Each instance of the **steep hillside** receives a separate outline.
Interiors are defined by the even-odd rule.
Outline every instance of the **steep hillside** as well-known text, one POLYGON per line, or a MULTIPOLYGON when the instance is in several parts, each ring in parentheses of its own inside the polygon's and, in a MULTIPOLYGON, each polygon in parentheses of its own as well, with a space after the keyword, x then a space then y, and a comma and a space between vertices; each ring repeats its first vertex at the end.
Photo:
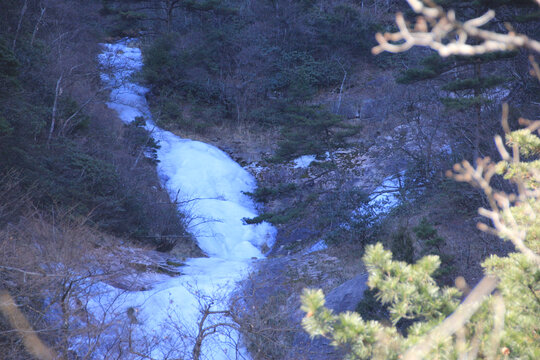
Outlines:
MULTIPOLYGON (((0 326, 0 352, 5 359, 26 359, 44 349, 41 343, 67 358, 70 350, 69 345, 81 330, 66 324, 83 315, 74 302, 89 300, 88 285, 106 281, 124 289, 144 287, 147 273, 166 273, 172 270, 166 260, 174 255, 160 253, 153 250, 170 251, 180 258, 202 254, 185 229, 185 220, 158 180, 153 159, 143 155, 153 150, 146 131, 137 125, 126 126, 104 105, 109 90, 102 85, 97 61, 100 45, 106 35, 102 30, 106 22, 99 13, 101 5, 86 1, 4 1, 0 5, 0 277, 2 304, 0 326), (40 338, 23 334, 33 334, 34 329, 40 338), (12 302, 17 305, 16 310, 8 305, 12 302), (139 277, 140 283, 132 282, 139 277)), ((94 335, 101 333, 98 325, 86 330, 94 335)))
MULTIPOLYGON (((497 156, 492 136, 500 132, 501 103, 510 105, 509 127, 518 128, 518 117, 536 118, 538 114, 540 87, 530 76, 529 54, 522 50, 468 58, 454 56, 442 59, 430 49, 414 49, 406 53, 371 55, 375 32, 395 31, 394 13, 413 15, 404 1, 305 0, 139 0, 69 1, 8 0, 0 4, 0 253, 1 280, 35 330, 42 334, 46 344, 59 344, 57 350, 69 358, 68 340, 77 335, 43 313, 67 314, 69 299, 87 296, 84 274, 124 291, 148 289, 155 273, 174 273, 185 257, 203 256, 186 229, 193 218, 178 212, 179 196, 172 202, 156 174, 157 153, 160 148, 144 118, 124 125, 106 105, 111 91, 101 80, 97 57, 102 43, 135 36, 142 47, 144 66, 130 79, 150 88, 146 96, 155 124, 183 138, 200 140, 222 149, 256 178, 259 188, 246 194, 259 204, 259 216, 242 219, 245 224, 271 223, 278 229, 275 243, 265 260, 256 260, 251 277, 242 283, 226 311, 254 359, 331 359, 343 356, 324 341, 311 341, 301 327, 300 294, 305 287, 321 288, 331 295, 331 306, 338 311, 354 310, 366 317, 389 322, 388 312, 365 286, 365 269, 360 260, 366 245, 380 241, 400 260, 412 263, 428 253, 440 256, 443 265, 435 278, 440 285, 450 285, 460 275, 472 286, 482 277, 480 262, 492 254, 506 254, 514 248, 496 237, 477 231, 477 209, 488 201, 479 190, 449 180, 444 173, 463 158, 472 161, 478 156, 497 156), (31 277, 44 273, 44 280, 31 277)), ((489 29, 499 31, 512 22, 515 31, 540 39, 540 16, 533 1, 470 0, 438 3, 454 6, 458 18, 471 18, 492 7, 498 14, 489 29)), ((1 323, 0 344, 15 360, 28 356, 7 316, 1 323)), ((501 189, 512 189, 504 179, 494 178, 501 189)), ((80 309, 69 314, 82 317, 80 309)), ((146 351, 156 344, 148 340, 146 351)))
MULTIPOLYGON (((476 230, 476 210, 485 201, 480 192, 447 179, 444 172, 461 159, 496 154, 491 135, 500 132, 500 104, 505 100, 512 106, 511 121, 514 127, 519 116, 534 115, 539 86, 527 76, 528 62, 524 51, 468 60, 457 57, 443 60, 424 48, 403 54, 373 56, 370 52, 376 31, 391 30, 395 11, 411 11, 401 2, 306 1, 308 2, 162 1, 128 5, 109 1, 107 11, 110 17, 137 19, 124 29, 124 34, 142 31, 146 44, 142 79, 152 88, 149 99, 156 122, 183 136, 201 139, 222 148, 249 168, 259 181, 259 189, 251 196, 264 204, 264 214, 247 222, 269 221, 279 229, 271 258, 260 263, 246 289, 249 304, 257 309, 257 316, 247 315, 246 336, 257 358, 327 358, 339 355, 304 340, 299 323, 299 293, 305 287, 321 287, 328 291, 364 270, 359 260, 366 244, 381 240, 400 259, 412 262, 426 254, 440 254, 444 264, 437 280, 448 285, 459 275, 473 285, 481 278, 480 262, 490 254, 506 254, 512 246, 476 230), (398 205, 383 217, 388 204, 377 204, 369 200, 380 194, 394 194, 398 205), (304 164, 294 159, 309 160, 304 164)), ((511 21, 519 31, 536 37, 539 31, 533 4, 524 2, 513 8, 508 2, 462 2, 456 8, 459 17, 469 17, 496 6, 499 22, 511 21)), ((357 309, 367 316, 386 317, 379 304, 369 295, 357 309)))

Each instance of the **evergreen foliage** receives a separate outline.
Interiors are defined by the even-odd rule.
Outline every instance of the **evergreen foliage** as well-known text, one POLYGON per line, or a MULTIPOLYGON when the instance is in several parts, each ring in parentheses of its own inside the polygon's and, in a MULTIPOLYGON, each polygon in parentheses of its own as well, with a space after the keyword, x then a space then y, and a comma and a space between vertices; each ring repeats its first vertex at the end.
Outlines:
MULTIPOLYGON (((487 114, 493 110, 493 104, 505 97, 512 96, 512 89, 519 85, 514 76, 500 76, 499 70, 503 66, 509 66, 517 64, 519 60, 518 51, 495 51, 476 54, 472 56, 454 55, 443 58, 437 53, 432 53, 421 60, 418 65, 401 72, 396 81, 403 84, 410 84, 426 81, 437 87, 437 98, 444 107, 444 115, 449 121, 444 122, 447 134, 456 134, 455 142, 473 160, 482 155, 488 155, 494 149, 484 140, 483 133, 494 133, 496 123, 489 121, 487 114)), ((476 17, 493 8, 501 11, 497 14, 505 21, 511 20, 510 13, 517 14, 526 14, 533 10, 532 3, 525 2, 517 4, 506 1, 475 1, 466 0, 462 1, 447 1, 437 2, 451 7, 456 19, 476 17)), ((475 44, 474 37, 469 36, 468 43, 475 44)), ((494 30, 495 26, 490 24, 485 31, 494 30)))
POLYGON ((432 79, 438 76, 449 69, 451 65, 451 62, 443 59, 437 54, 432 54, 422 59, 420 63, 421 63, 422 67, 415 67, 402 72, 397 78, 396 81, 403 84, 409 84, 424 80, 432 79))
POLYGON ((288 106, 284 109, 283 116, 284 124, 282 134, 284 139, 279 143, 273 160, 278 161, 291 160, 301 155, 312 154, 322 156, 326 153, 330 153, 337 148, 346 146, 345 140, 359 131, 359 127, 345 124, 340 116, 333 114, 319 106, 288 106))
MULTIPOLYGON (((439 322, 459 305, 459 290, 452 288, 440 289, 431 275, 441 265, 437 256, 426 256, 414 265, 392 260, 390 252, 383 249, 381 244, 367 246, 363 260, 369 271, 369 287, 377 290, 376 298, 384 304, 388 304, 391 320, 394 325, 401 319, 421 319, 425 322, 419 322, 409 329, 410 334, 422 335, 435 323, 439 322)), ((376 321, 365 322, 358 314, 349 312, 336 315, 324 307, 324 296, 321 290, 305 290, 303 297, 303 309, 307 314, 303 321, 304 328, 313 336, 319 335, 328 336, 336 346, 343 346, 350 351, 347 358, 352 359, 367 359, 371 358, 388 359, 397 359, 408 340, 393 327, 387 327, 376 321)))
POLYGON ((308 100, 314 96, 319 89, 338 84, 342 76, 342 72, 338 63, 334 61, 317 61, 309 54, 305 52, 295 51, 283 53, 275 66, 276 73, 269 79, 269 90, 274 92, 278 91, 283 92, 286 97, 292 102, 308 100))
MULTIPOLYGON (((145 237, 151 235, 157 246, 161 235, 185 235, 181 219, 174 204, 166 204, 166 197, 157 199, 158 192, 150 187, 159 184, 157 178, 147 176, 154 173, 156 144, 142 127, 139 121, 123 128, 114 128, 112 116, 102 107, 100 83, 95 59, 99 48, 95 45, 102 34, 98 31, 94 3, 55 1, 45 3, 34 1, 2 1, 0 7, 0 70, 0 178, 10 178, 9 174, 16 174, 18 191, 22 194, 20 208, 31 207, 37 210, 50 209, 60 212, 66 209, 74 217, 86 217, 103 230, 122 236, 145 237), (46 16, 40 19, 41 6, 46 7, 46 16), (20 22, 16 45, 13 39, 20 22), (52 117, 56 117, 56 126, 52 127, 52 117), (59 85, 55 94, 55 84, 59 85)), ((123 10, 122 16, 132 24, 141 22, 141 16, 123 10)), ((0 219, 0 223, 15 221, 20 212, 8 212, 10 217, 0 219)), ((108 1, 103 1, 104 12, 119 14, 108 1)))
POLYGON ((20 64, 15 55, 1 40, 0 42, 0 91, 6 91, 13 86, 16 82, 16 77, 18 73, 20 64))
MULTIPOLYGON (((333 345, 346 347, 349 359, 398 359, 407 349, 426 340, 432 330, 455 311, 460 304, 461 293, 456 287, 440 288, 432 277, 441 264, 438 256, 430 255, 413 264, 392 260, 391 252, 383 249, 381 244, 367 246, 363 261, 369 272, 369 287, 376 292, 376 299, 389 306, 390 317, 394 325, 402 319, 416 320, 404 333, 375 321, 366 322, 356 313, 335 314, 324 307, 324 294, 319 290, 306 290, 303 296, 303 309, 307 314, 303 321, 304 328, 313 336, 323 335, 329 338, 333 345)), ((540 310, 538 295, 540 291, 540 267, 523 253, 514 253, 504 258, 493 256, 484 262, 485 273, 501 279, 498 288, 504 301, 506 311, 504 315, 492 313, 498 299, 498 292, 486 297, 478 311, 465 326, 466 340, 459 338, 460 333, 451 338, 435 339, 428 358, 454 358, 467 349, 476 346, 479 358, 491 358, 492 352, 509 351, 511 358, 521 358, 534 359, 540 356, 538 317, 540 310), (497 321, 505 323, 503 333, 491 333, 497 321), (500 344, 493 347, 500 337, 500 344)), ((538 255, 540 251, 540 242, 538 238, 538 221, 531 217, 531 210, 538 208, 538 200, 512 207, 524 229, 529 228, 526 245, 538 255)), ((526 147, 531 143, 523 142, 526 147)), ((431 232, 428 237, 434 236, 431 232)))
POLYGON ((426 251, 431 251, 434 247, 439 253, 441 250, 441 246, 444 245, 445 241, 442 237, 439 236, 436 229, 428 222, 426 218, 423 218, 417 226, 413 228, 413 230, 418 238, 423 241, 427 248, 426 251))
POLYGON ((406 227, 402 225, 398 230, 392 237, 392 241, 391 250, 397 260, 404 261, 408 263, 413 263, 414 259, 414 251, 413 242, 411 237, 406 227))
POLYGON ((338 91, 346 73, 350 75, 352 59, 365 58, 369 47, 373 45, 372 33, 377 20, 365 15, 370 13, 353 1, 338 2, 292 1, 287 0, 244 2, 233 0, 214 1, 187 1, 173 2, 159 1, 140 9, 147 12, 149 21, 140 21, 151 26, 158 32, 145 38, 150 41, 143 53, 145 58, 143 71, 144 79, 151 87, 150 103, 157 123, 169 129, 185 129, 202 132, 214 125, 233 124, 247 124, 264 127, 270 125, 282 130, 283 138, 281 149, 275 159, 289 160, 292 155, 281 156, 292 147, 295 154, 319 154, 329 150, 328 142, 337 143, 337 126, 333 126, 331 139, 320 136, 319 130, 344 121, 320 107, 311 106, 322 102, 313 100, 324 91, 338 91), (297 130, 306 124, 306 117, 317 134, 304 139, 296 136, 297 130), (166 7, 172 11, 164 15, 166 7))
MULTIPOLYGON (((392 253, 379 244, 367 246, 363 260, 369 274, 368 284, 378 300, 387 306, 393 326, 386 326, 380 321, 365 321, 359 314, 352 312, 336 314, 325 307, 324 294, 319 290, 305 290, 302 300, 302 309, 307 313, 302 324, 311 337, 322 336, 328 338, 333 346, 345 348, 347 359, 509 359, 540 359, 540 244, 540 163, 538 159, 540 152, 539 122, 521 121, 527 128, 510 132, 508 124, 508 106, 503 107, 503 124, 506 134, 506 146, 512 147, 512 155, 508 152, 501 137, 494 138, 502 160, 495 164, 488 158, 478 159, 474 167, 467 161, 454 165, 454 172, 449 172, 456 180, 466 182, 483 189, 490 209, 480 208, 479 213, 491 221, 491 226, 479 222, 478 227, 513 243, 517 251, 505 257, 492 256, 483 262, 485 277, 472 291, 456 280, 457 287, 439 287, 433 277, 442 262, 437 255, 426 255, 414 264, 393 260, 392 253), (494 175, 501 176, 513 185, 514 192, 505 192, 491 186, 494 175), (395 327, 401 319, 413 320, 412 324, 405 328, 395 327)), ((437 248, 443 241, 432 226, 424 220, 414 229, 417 236, 427 244, 437 248)), ((453 91, 480 89, 483 85, 497 82, 486 78, 477 77, 470 80, 462 80, 446 86, 453 91)), ((536 76, 540 81, 540 71, 536 62, 530 57, 536 76)))
POLYGON ((515 56, 516 52, 507 52, 509 53, 492 54, 470 57, 455 56, 447 59, 443 59, 436 54, 432 54, 421 61, 422 67, 409 69, 401 73, 396 80, 398 83, 409 84, 421 81, 443 77, 444 83, 440 88, 445 91, 449 92, 451 96, 441 97, 443 104, 449 108, 455 110, 463 111, 477 106, 481 106, 489 103, 489 99, 484 96, 489 90, 508 83, 508 79, 504 77, 498 76, 493 74, 493 70, 486 70, 485 75, 482 71, 490 62, 505 60, 515 56))

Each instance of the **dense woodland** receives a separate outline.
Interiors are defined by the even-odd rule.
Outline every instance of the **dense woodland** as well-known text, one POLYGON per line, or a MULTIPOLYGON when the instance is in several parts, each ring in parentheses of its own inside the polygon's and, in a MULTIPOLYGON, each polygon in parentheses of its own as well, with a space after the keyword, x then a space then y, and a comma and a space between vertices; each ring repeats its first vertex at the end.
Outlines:
MULTIPOLYGON (((236 314, 246 345, 255 359, 341 358, 342 354, 323 343, 311 342, 300 328, 300 293, 304 287, 331 289, 366 270, 360 260, 366 245, 381 242, 397 259, 410 265, 426 255, 439 255, 441 265, 433 274, 433 283, 445 287, 461 275, 473 287, 482 277, 481 261, 491 254, 505 255, 515 250, 512 244, 476 230, 477 207, 489 205, 489 195, 448 178, 444 173, 464 158, 474 164, 478 157, 500 158, 492 136, 503 133, 500 123, 502 102, 509 103, 508 122, 512 130, 519 129, 518 118, 539 119, 540 82, 532 76, 528 50, 522 49, 481 55, 440 57, 433 49, 414 48, 404 53, 372 55, 376 32, 396 32, 395 12, 414 20, 415 14, 404 1, 294 0, 5 0, 0 3, 0 290, 9 292, 41 339, 64 358, 74 358, 67 345, 73 334, 60 324, 52 323, 46 312, 53 309, 68 317, 69 301, 86 292, 79 272, 102 277, 77 259, 102 253, 101 268, 118 270, 106 257, 107 249, 120 245, 175 253, 180 259, 201 254, 186 230, 190 218, 178 213, 156 176, 153 152, 158 146, 138 122, 124 126, 105 105, 108 91, 100 81, 97 57, 101 43, 132 36, 142 43, 144 66, 136 79, 150 88, 148 98, 155 123, 182 136, 199 139, 217 145, 245 167, 252 168, 260 186, 251 196, 261 204, 261 215, 245 223, 270 222, 278 228, 277 242, 269 257, 243 286, 254 312, 236 314), (374 191, 386 178, 397 175, 398 183, 388 190, 399 198, 399 205, 384 217, 379 214, 384 205, 370 202, 374 191), (323 255, 304 255, 305 250, 322 239, 328 246, 323 255), (303 155, 317 156, 309 168, 295 168, 291 161, 303 155), (37 278, 29 274, 58 272, 57 263, 67 264, 60 276, 37 278), (294 270, 280 262, 292 259, 302 264, 294 270)), ((533 0, 435 1, 456 11, 457 17, 465 21, 493 8, 497 15, 487 29, 504 33, 506 24, 534 39, 540 39, 540 9, 533 0)), ((373 290, 368 290, 354 309, 365 318, 396 325, 401 337, 416 320, 398 318, 373 290)), ((11 328, 10 321, 0 317, 0 353, 8 354, 6 359, 28 359, 27 346, 11 328)), ((517 186, 497 175, 493 180, 498 187, 510 193, 517 186)), ((447 307, 456 307, 460 297, 453 293, 447 307)), ((383 255, 369 251, 366 262, 383 255)), ((532 328, 538 341, 538 327, 532 328)))

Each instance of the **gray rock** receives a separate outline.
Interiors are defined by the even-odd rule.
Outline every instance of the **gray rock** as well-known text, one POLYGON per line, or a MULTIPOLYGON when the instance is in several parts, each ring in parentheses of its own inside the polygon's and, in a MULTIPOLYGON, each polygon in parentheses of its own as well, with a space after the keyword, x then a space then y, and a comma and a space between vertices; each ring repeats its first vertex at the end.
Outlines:
POLYGON ((367 288, 368 273, 360 274, 340 285, 329 292, 326 296, 326 306, 336 312, 353 311, 355 310, 357 305, 363 298, 364 292, 367 288))
MULTIPOLYGON (((297 360, 301 359, 318 360, 336 360, 343 359, 344 355, 343 351, 330 345, 330 341, 326 338, 318 337, 312 339, 307 332, 301 330, 296 332, 295 332, 292 344, 284 360, 297 360)), ((304 315, 304 312, 297 310, 291 315, 293 323, 300 323, 304 315)))
POLYGON ((296 244, 300 245, 310 241, 317 236, 317 232, 314 231, 306 227, 297 227, 299 228, 294 228, 289 231, 284 230, 279 232, 277 236, 276 243, 281 246, 276 246, 272 249, 270 254, 274 256, 279 255, 287 255, 291 247, 296 244))
MULTIPOLYGON (((311 339, 307 333, 303 332, 297 332, 294 337, 293 344, 290 351, 287 355, 286 359, 298 359, 325 360, 342 359, 344 355, 342 351, 331 346, 328 339, 320 338, 311 339)), ((358 275, 335 288, 326 295, 326 306, 336 312, 353 311, 362 299, 364 292, 367 288, 368 275, 364 273, 358 275)), ((304 315, 302 311, 297 311, 292 314, 292 322, 299 323, 304 315)))

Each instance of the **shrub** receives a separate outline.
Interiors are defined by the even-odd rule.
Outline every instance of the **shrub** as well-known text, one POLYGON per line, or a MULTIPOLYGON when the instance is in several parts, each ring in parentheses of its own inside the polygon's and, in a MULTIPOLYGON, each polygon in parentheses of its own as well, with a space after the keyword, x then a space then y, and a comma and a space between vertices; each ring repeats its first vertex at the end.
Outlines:
POLYGON ((283 52, 280 59, 274 65, 276 72, 268 79, 267 86, 270 91, 278 92, 283 92, 288 99, 292 101, 304 101, 310 99, 322 88, 338 84, 344 75, 341 67, 337 61, 317 61, 311 55, 306 52, 298 51, 283 52))
POLYGON ((283 140, 278 143, 278 148, 273 159, 275 161, 286 161, 291 160, 301 155, 313 154, 321 156, 327 152, 331 152, 337 148, 346 146, 345 139, 355 134, 359 131, 359 127, 346 125, 340 116, 333 114, 319 106, 295 106, 291 105, 283 108, 283 116, 286 121, 282 131, 283 140))
MULTIPOLYGON (((350 359, 381 359, 500 358, 535 359, 540 357, 539 324, 540 303, 537 298, 540 290, 540 192, 539 161, 537 157, 540 152, 539 122, 522 121, 528 128, 511 132, 508 125, 508 106, 503 109, 503 124, 506 134, 506 144, 514 150, 509 154, 500 135, 494 138, 502 160, 495 164, 490 158, 478 158, 474 167, 467 161, 455 165, 453 173, 449 172, 456 180, 470 183, 482 189, 486 196, 490 209, 480 208, 479 213, 491 221, 492 227, 480 222, 478 228, 512 242, 517 251, 506 257, 491 256, 483 264, 485 276, 463 301, 461 290, 468 291, 466 284, 456 282, 460 289, 454 287, 440 288, 432 276, 441 264, 439 257, 429 254, 413 264, 392 260, 391 252, 384 250, 381 244, 368 246, 363 259, 369 273, 368 287, 376 290, 378 300, 388 305, 393 326, 384 326, 378 321, 366 321, 357 313, 348 312, 336 315, 324 306, 324 296, 321 290, 305 290, 302 309, 307 313, 303 321, 304 328, 313 336, 323 335, 331 339, 334 346, 346 347, 350 359), (514 185, 515 192, 506 192, 492 187, 492 181, 495 174, 502 176, 514 185), (410 319, 415 322, 402 331, 394 326, 402 319, 410 319)), ((430 2, 411 2, 416 12, 421 13, 420 23, 427 18, 431 22, 443 21, 448 26, 469 32, 443 10, 430 2)), ((429 45, 447 55, 453 51, 468 53, 472 49, 482 49, 478 43, 463 45, 450 37, 441 41, 435 41, 429 45)), ((486 33, 497 38, 498 49, 513 48, 514 34, 486 33)), ((425 224, 416 229, 419 236, 436 244, 440 242, 435 230, 425 224)), ((402 29, 400 35, 408 41, 416 36, 430 34, 429 29, 417 23, 417 27, 408 31, 419 32, 413 36, 402 29)), ((380 45, 375 51, 396 49, 385 41, 391 37, 378 36, 380 45)), ((538 65, 531 56, 535 76, 540 80, 538 65)), ((532 41, 538 49, 538 42, 532 41)))

